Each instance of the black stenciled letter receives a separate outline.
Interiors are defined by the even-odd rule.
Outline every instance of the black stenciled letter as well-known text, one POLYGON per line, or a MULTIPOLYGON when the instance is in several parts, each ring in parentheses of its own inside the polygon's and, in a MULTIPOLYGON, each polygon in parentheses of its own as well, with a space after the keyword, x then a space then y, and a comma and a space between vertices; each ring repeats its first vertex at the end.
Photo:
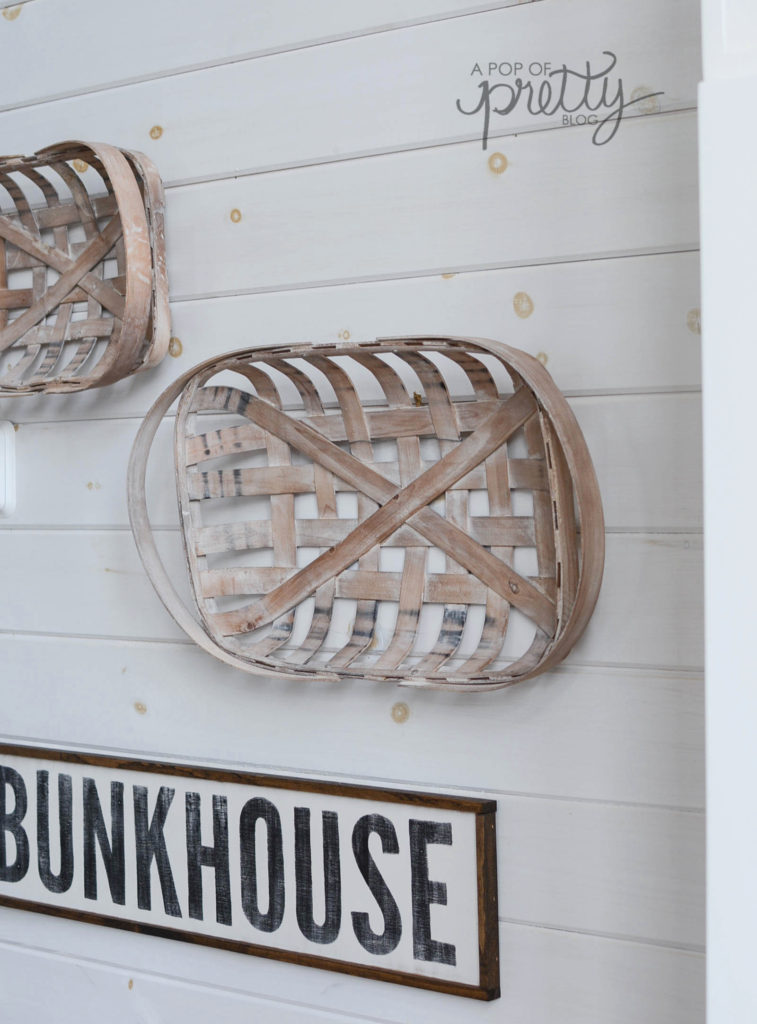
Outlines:
POLYGON ((313 890, 310 824, 310 808, 298 807, 294 810, 295 826, 296 917, 302 934, 311 941, 322 944, 332 943, 338 935, 341 921, 341 875, 339 849, 338 818, 336 812, 322 811, 325 906, 325 919, 321 926, 313 921, 313 890))
POLYGON ((109 885, 112 901, 121 905, 125 905, 125 876, 123 783, 113 781, 110 786, 111 808, 111 836, 109 840, 95 781, 91 778, 83 778, 83 806, 84 810, 83 833, 84 861, 84 884, 85 898, 97 900, 96 852, 95 839, 99 845, 109 885))
POLYGON ((414 959, 456 965, 456 951, 454 945, 434 940, 431 936, 430 904, 447 905, 447 888, 445 883, 428 879, 428 844, 452 845, 452 831, 450 822, 436 822, 411 819, 409 823, 410 840, 413 929, 413 952, 414 959))
POLYGON ((21 823, 26 813, 28 804, 26 788, 22 776, 9 766, 0 766, 0 881, 17 882, 24 878, 29 866, 29 842, 27 834, 21 823), (7 832, 13 836, 15 843, 15 862, 9 865, 7 857, 6 837, 7 832), (7 811, 6 798, 6 786, 10 786, 14 794, 14 806, 12 811, 7 811))
POLYGON ((283 919, 285 899, 282 828, 279 812, 271 802, 263 798, 254 798, 245 803, 240 816, 240 845, 241 895, 243 911, 248 920, 256 929, 266 932, 272 932, 279 928, 283 919), (259 906, 256 863, 256 826, 258 819, 266 823, 267 837, 268 886, 268 908, 266 913, 262 913, 259 906))
POLYGON ((201 842, 200 793, 186 793, 186 829, 189 905, 189 916, 198 920, 203 920, 202 866, 214 867, 215 873, 216 919, 218 923, 228 925, 232 924, 228 835, 228 813, 226 797, 214 795, 212 800, 213 808, 213 846, 204 846, 201 842))
POLYGON ((167 815, 176 791, 164 785, 160 787, 151 821, 148 827, 148 787, 133 785, 136 852, 138 907, 147 910, 151 910, 151 865, 154 858, 157 866, 165 914, 175 917, 182 917, 163 832, 167 815))
POLYGON ((72 814, 72 778, 69 774, 58 773, 58 810, 60 845, 60 872, 56 875, 51 871, 50 852, 49 772, 40 769, 37 773, 37 850, 39 874, 42 882, 49 891, 56 893, 66 892, 71 887, 74 869, 73 853, 72 814))
POLYGON ((384 929, 382 933, 376 933, 371 929, 368 914, 363 912, 352 912, 353 929, 359 942, 368 952, 381 955, 392 952, 400 941, 402 930, 400 912, 395 900, 370 853, 369 836, 375 832, 380 838, 383 853, 399 854, 399 844, 395 828, 390 820, 380 814, 369 814, 360 818, 355 824, 352 835, 352 846, 356 863, 380 909, 384 920, 384 929))

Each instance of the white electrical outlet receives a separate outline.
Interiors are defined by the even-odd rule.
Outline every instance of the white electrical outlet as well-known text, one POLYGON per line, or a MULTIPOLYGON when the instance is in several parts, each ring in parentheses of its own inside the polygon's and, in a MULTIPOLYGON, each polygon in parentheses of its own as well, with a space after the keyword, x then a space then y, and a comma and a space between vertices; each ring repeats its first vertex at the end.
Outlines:
POLYGON ((15 447, 15 427, 10 421, 0 421, 0 517, 6 517, 13 514, 16 504, 16 470, 15 447))

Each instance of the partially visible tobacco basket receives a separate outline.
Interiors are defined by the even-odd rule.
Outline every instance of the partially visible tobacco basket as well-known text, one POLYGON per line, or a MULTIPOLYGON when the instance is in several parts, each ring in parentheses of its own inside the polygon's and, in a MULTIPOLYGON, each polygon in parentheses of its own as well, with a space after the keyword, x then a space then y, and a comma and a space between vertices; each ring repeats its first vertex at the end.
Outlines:
POLYGON ((133 532, 146 570, 169 612, 192 639, 222 660, 252 673, 333 680, 346 676, 466 690, 496 689, 534 676, 562 660, 583 632, 598 596, 604 562, 604 527, 599 488, 586 444, 570 408, 543 366, 527 354, 499 343, 477 339, 425 337, 381 340, 372 343, 284 347, 241 351, 211 359, 180 377, 155 403, 138 432, 129 467, 129 507, 133 532), (179 505, 194 612, 183 604, 159 557, 148 518, 145 491, 146 462, 158 426, 176 398, 175 457, 179 505))
POLYGON ((160 362, 167 350, 170 331, 165 260, 163 187, 153 163, 142 154, 104 144, 69 141, 57 144, 28 157, 0 157, 0 395, 77 391, 109 384, 160 362))

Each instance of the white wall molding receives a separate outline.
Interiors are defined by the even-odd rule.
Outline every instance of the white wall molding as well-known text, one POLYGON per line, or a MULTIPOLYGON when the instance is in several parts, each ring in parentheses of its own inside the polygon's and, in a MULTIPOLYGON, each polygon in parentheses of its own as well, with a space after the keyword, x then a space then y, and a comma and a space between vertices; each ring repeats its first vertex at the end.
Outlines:
POLYGON ((757 138, 752 127, 757 109, 757 9, 751 0, 703 0, 704 83, 700 86, 700 159, 701 181, 704 452, 705 497, 706 659, 708 763, 708 1019, 711 1024, 752 1024, 757 1017, 757 977, 753 969, 757 947, 753 924, 757 911, 757 817, 754 810, 757 754, 753 735, 757 718, 757 692, 754 685, 754 623, 757 612, 754 508, 757 500, 754 472, 754 389, 757 378, 754 301, 756 279, 757 193, 753 169, 757 156, 757 138))

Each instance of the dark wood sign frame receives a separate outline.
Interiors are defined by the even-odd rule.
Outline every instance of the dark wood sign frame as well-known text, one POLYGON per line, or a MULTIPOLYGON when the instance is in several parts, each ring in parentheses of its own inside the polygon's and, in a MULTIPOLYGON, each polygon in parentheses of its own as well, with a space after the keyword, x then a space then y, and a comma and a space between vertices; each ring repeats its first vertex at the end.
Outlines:
POLYGON ((22 899, 0 893, 0 906, 23 910, 197 944, 404 985, 487 1001, 500 997, 496 845, 496 801, 331 782, 163 762, 106 756, 91 753, 40 748, 23 745, 0 744, 0 756, 38 759, 70 764, 218 782, 405 805, 421 808, 460 812, 476 815, 475 828, 479 970, 479 983, 475 985, 300 952, 191 932, 57 905, 22 899))

